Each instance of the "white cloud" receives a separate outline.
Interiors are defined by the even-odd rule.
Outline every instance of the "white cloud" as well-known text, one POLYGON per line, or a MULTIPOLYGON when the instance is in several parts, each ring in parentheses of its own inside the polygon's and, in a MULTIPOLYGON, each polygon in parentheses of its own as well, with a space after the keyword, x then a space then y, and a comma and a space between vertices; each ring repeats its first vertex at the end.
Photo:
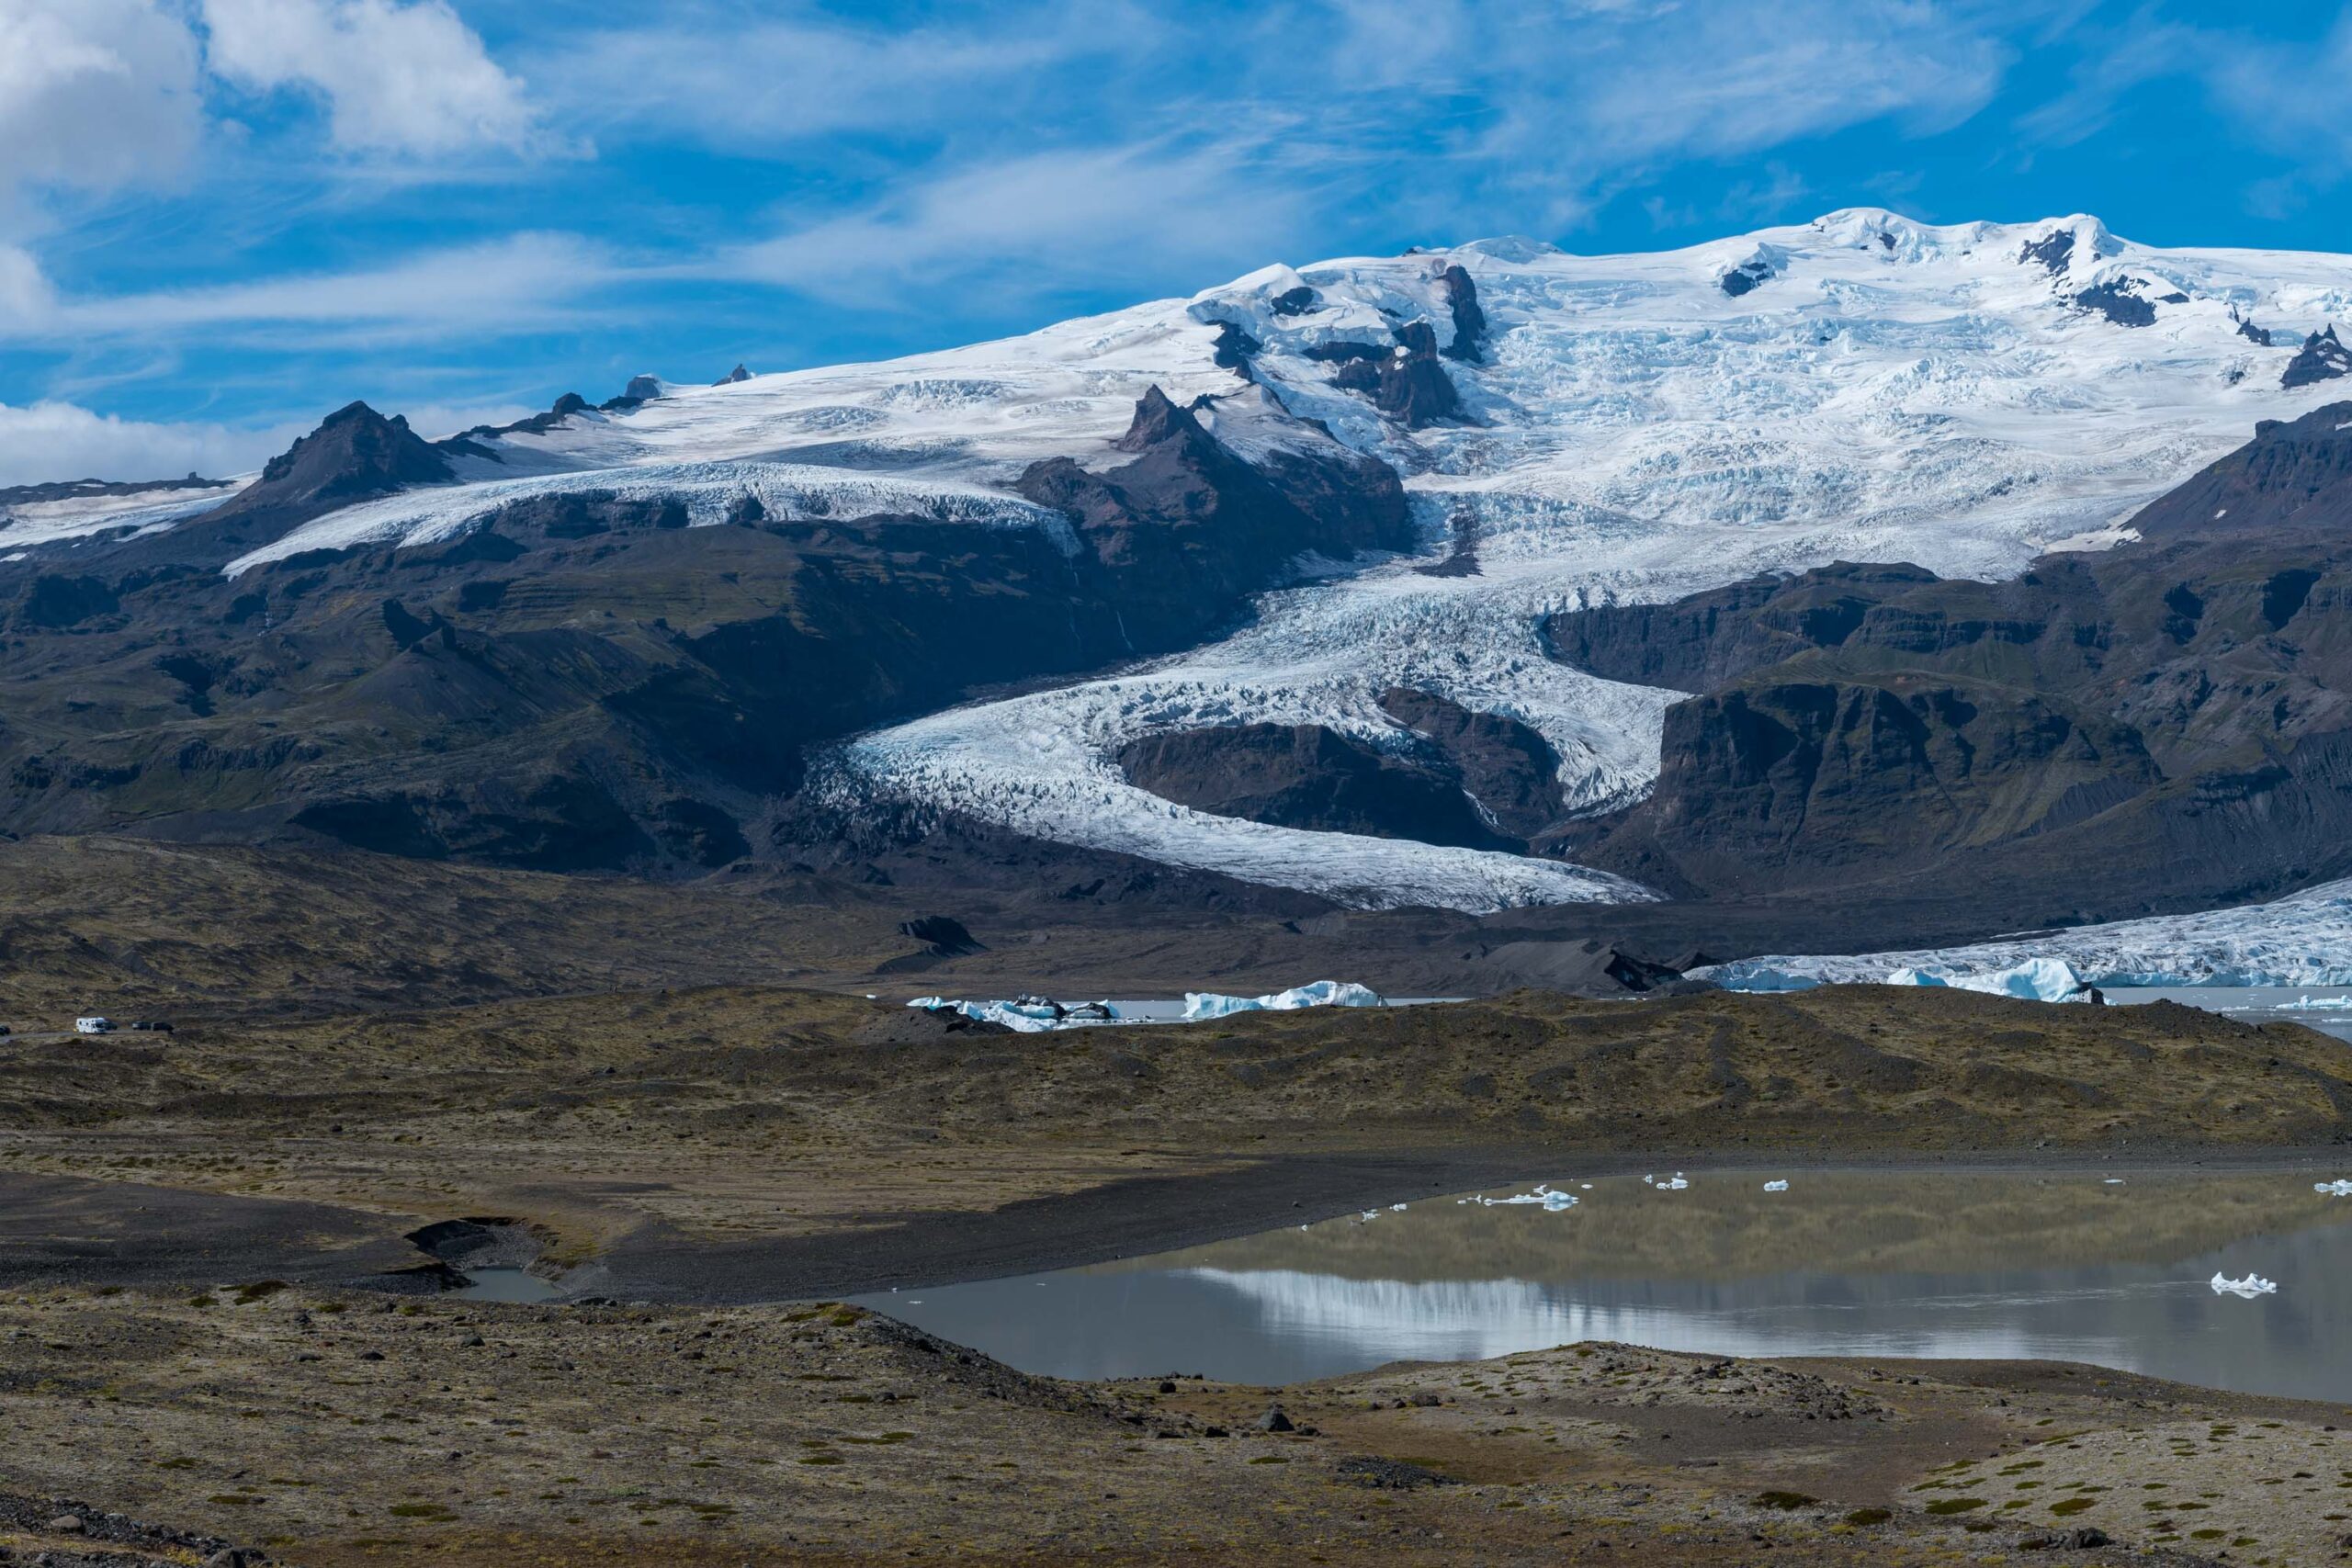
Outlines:
POLYGON ((35 328, 49 319, 55 308, 54 291, 34 257, 21 247, 0 244, 0 338, 13 331, 35 328))
POLYGON ((209 68, 226 80, 261 92, 295 88, 320 96, 328 106, 332 142, 347 152, 444 156, 485 147, 523 150, 536 139, 535 117, 520 83, 491 59, 481 40, 443 0, 203 0, 209 68))
POLYGON ((0 405, 0 487, 87 478, 108 479, 164 479, 196 472, 213 477, 250 470, 287 446, 308 427, 296 425, 247 428, 206 423, 149 423, 102 415, 69 402, 43 401, 26 406, 0 405))
POLYGON ((691 134, 707 143, 756 154, 775 153, 811 137, 842 132, 930 130, 941 125, 1014 121, 1042 99, 1067 108, 1079 60, 1132 58, 1148 50, 1163 30, 1153 17, 1121 0, 1061 0, 975 26, 857 27, 837 19, 778 17, 773 6, 678 0, 629 23, 566 37, 533 60, 533 79, 577 122, 658 135, 691 134))
POLYGON ((108 188, 158 177, 180 167, 199 140, 202 119, 196 41, 185 23, 146 0, 0 0, 0 195, 11 184, 108 188))

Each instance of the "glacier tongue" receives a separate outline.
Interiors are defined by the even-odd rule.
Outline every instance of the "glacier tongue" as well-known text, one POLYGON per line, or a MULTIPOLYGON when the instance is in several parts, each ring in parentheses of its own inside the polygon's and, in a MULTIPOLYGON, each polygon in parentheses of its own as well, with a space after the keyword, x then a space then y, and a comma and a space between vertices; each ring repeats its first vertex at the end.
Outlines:
POLYGON ((2352 879, 2327 884, 2267 903, 2179 916, 2146 918, 1944 949, 1850 955, 1779 955, 1750 958, 1694 972, 1729 988, 1759 991, 1799 989, 1827 983, 1881 983, 1904 971, 1943 977, 1940 983, 2024 995, 2010 980, 2070 973, 2085 983, 2101 986, 2352 986, 2352 879))
POLYGON ((1264 596, 1258 621, 1226 642, 1112 678, 938 715, 864 739, 843 759, 864 791, 903 795, 1033 835, 1324 894, 1364 908, 1421 903, 1477 912, 1523 904, 1642 897, 1623 880, 1553 863, 1204 818, 1129 785, 1107 758, 1126 741, 1157 731, 1248 722, 1322 725, 1376 744, 1396 737, 1378 694, 1401 683, 1530 724, 1560 751, 1568 800, 1588 812, 1631 803, 1654 782, 1663 712, 1679 694, 1599 681, 1549 661, 1538 628, 1547 612, 1598 602, 1661 601, 1760 572, 1849 559, 1912 561, 1949 576, 2012 575, 2044 548, 2111 547, 2128 514, 2248 436, 2256 419, 2301 413, 2327 394, 2278 386, 2290 349, 2264 350, 2236 331, 2240 311, 2300 330, 2352 305, 2352 261, 2284 253, 2159 251, 2117 240, 2093 219, 1936 228, 1865 209, 1677 253, 1587 259, 1526 242, 1481 242, 1444 253, 1267 269, 1181 307, 1189 322, 1234 327, 1261 345, 1250 367, 1267 395, 1404 472, 1433 551, 1451 538, 1476 550, 1476 574, 1430 577, 1401 562, 1264 596), (1473 276, 1490 329, 1481 365, 1447 363, 1472 422, 1406 432, 1331 380, 1329 355, 1349 343, 1386 350, 1397 323, 1426 319, 1445 344, 1454 331, 1438 276, 1457 263, 1473 276), (2135 279, 2167 296, 2152 327, 2126 328, 2075 303, 2083 289, 2135 279), (1764 277, 1735 299, 1720 278, 1762 255, 1764 277))

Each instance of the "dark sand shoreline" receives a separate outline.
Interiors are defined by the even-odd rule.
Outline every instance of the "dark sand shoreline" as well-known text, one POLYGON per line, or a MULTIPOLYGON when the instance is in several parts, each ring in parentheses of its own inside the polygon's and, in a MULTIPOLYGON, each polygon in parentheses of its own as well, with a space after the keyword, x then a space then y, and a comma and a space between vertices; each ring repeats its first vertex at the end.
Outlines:
MULTIPOLYGON (((1665 1168, 1713 1174, 1786 1174, 1822 1170, 1977 1173, 2334 1173, 2352 1168, 2352 1148, 2320 1146, 1959 1151, 1902 1155, 1821 1152, 1777 1159, 1747 1149, 1565 1152, 1556 1147, 1493 1146, 1272 1154, 1236 1168, 1122 1179, 1069 1193, 1019 1200, 987 1212, 919 1212, 882 1225, 742 1242, 705 1241, 650 1224, 568 1276, 573 1293, 680 1304, 733 1305, 843 1297, 1026 1275, 1170 1251, 1397 1202, 1538 1180, 1626 1175, 1665 1168)), ((0 1288, 52 1282, 164 1288, 269 1278, 363 1288, 399 1288, 386 1274, 431 1261, 402 1238, 413 1219, 313 1201, 244 1197, 76 1178, 0 1173, 0 1288)))

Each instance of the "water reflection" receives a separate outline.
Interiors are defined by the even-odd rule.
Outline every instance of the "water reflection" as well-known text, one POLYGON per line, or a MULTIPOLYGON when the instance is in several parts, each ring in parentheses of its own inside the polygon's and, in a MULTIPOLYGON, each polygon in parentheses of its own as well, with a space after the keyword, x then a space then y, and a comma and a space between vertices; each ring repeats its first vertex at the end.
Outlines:
POLYGON ((2066 1359, 2249 1392, 2352 1400, 2352 1359, 2333 1354, 2329 1337, 2352 1316, 2352 1200, 2313 1194, 2311 1176, 2132 1178, 2118 1187, 2093 1177, 1892 1176, 1863 1171, 1796 1173, 1792 1191, 1764 1194, 1760 1176, 1693 1173, 1690 1190, 1663 1194, 1625 1177, 1599 1181, 1566 1213, 1461 1205, 1448 1199, 1092 1269, 869 1298, 868 1303, 1034 1371, 1081 1378, 1193 1371, 1242 1382, 1283 1383, 1406 1359, 1477 1359, 1590 1338, 1716 1353, 2066 1359), (2212 1293, 2210 1276, 2252 1269, 2281 1282, 2278 1295, 2250 1301, 2212 1293))

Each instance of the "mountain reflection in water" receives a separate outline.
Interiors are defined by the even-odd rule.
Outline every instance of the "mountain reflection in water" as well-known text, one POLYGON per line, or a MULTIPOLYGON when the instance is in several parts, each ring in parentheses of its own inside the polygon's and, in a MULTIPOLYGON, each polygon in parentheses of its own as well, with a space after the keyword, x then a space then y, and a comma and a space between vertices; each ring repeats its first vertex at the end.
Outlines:
POLYGON ((866 1303, 1031 1371, 1075 1378, 1194 1372, 1273 1385, 1405 1359, 1478 1359, 1592 1338, 1724 1354, 2073 1359, 2244 1391, 2352 1400, 2352 1361, 2330 1352, 2330 1331, 2352 1312, 2352 1200, 2313 1193, 2322 1172, 2244 1175, 1925 1175, 1794 1169, 1789 1192, 1762 1191, 1769 1172, 1691 1173, 1689 1190, 1664 1192, 1624 1176, 1569 1186, 1581 1201, 1566 1212, 1457 1203, 1452 1197, 1094 1268, 868 1298, 866 1303), (2215 1295, 2210 1276, 2251 1270, 2280 1281, 2279 1294, 2253 1301, 2215 1295))

